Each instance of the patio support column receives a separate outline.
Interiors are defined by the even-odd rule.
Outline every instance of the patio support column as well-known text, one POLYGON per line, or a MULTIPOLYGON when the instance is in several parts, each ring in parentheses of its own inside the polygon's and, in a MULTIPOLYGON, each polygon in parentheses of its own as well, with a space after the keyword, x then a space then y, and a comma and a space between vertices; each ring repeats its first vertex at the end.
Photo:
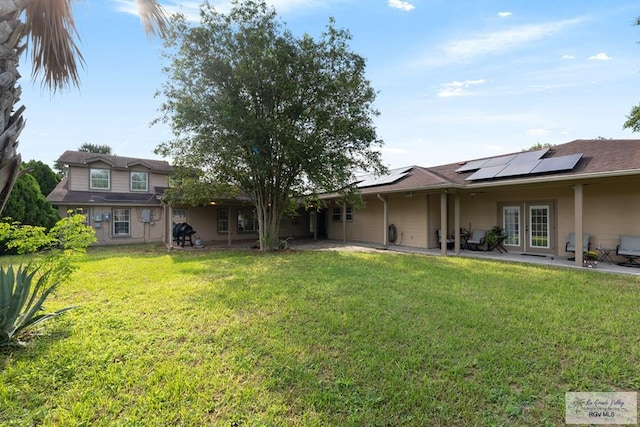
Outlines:
POLYGON ((346 202, 343 202, 342 209, 343 232, 343 242, 346 243, 346 230, 347 222, 346 217, 347 219, 347 213, 346 208, 347 210, 347 206, 346 202))
POLYGON ((316 207, 310 214, 311 230, 312 228, 313 234, 313 240, 316 241, 318 240, 318 212, 316 207))
POLYGON ((386 247, 388 246, 388 209, 387 200, 379 194, 377 194, 377 198, 383 202, 383 246, 386 247))
POLYGON ((446 257, 447 253, 447 245, 448 225, 447 221, 448 217, 447 202, 447 194, 446 190, 441 193, 440 202, 440 225, 441 255, 446 257))
POLYGON ((456 192, 454 199, 454 253, 459 256, 460 250, 460 194, 456 192))
POLYGON ((232 225, 231 221, 232 215, 232 211, 230 206, 228 209, 228 222, 227 239, 227 243, 228 247, 231 247, 232 245, 232 240, 231 235, 232 225))
POLYGON ((583 260, 583 253, 582 249, 584 245, 583 238, 583 183, 579 183, 574 185, 574 215, 575 249, 575 264, 578 266, 582 266, 583 260))
POLYGON ((173 219, 172 205, 168 204, 170 205, 166 205, 168 209, 167 210, 168 212, 166 216, 167 234, 167 247, 171 250, 173 246, 172 225, 172 217, 173 219))

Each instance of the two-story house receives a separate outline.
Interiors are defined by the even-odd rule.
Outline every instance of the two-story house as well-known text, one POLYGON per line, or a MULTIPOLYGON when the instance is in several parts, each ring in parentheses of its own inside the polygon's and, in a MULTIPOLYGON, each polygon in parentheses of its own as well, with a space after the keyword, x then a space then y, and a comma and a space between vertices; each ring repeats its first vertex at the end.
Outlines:
POLYGON ((57 207, 61 216, 65 216, 68 210, 83 213, 87 218, 88 223, 96 229, 97 244, 111 244, 157 242, 165 241, 167 234, 166 227, 166 208, 161 204, 160 196, 169 185, 169 176, 174 170, 167 161, 132 158, 85 152, 65 151, 57 161, 68 167, 67 175, 46 198, 57 207))
MULTIPOLYGON (((193 227, 201 240, 212 244, 229 245, 240 242, 256 244, 258 237, 258 222, 253 204, 248 197, 239 196, 232 200, 213 200, 203 206, 169 206, 162 203, 161 196, 169 185, 169 178, 174 168, 166 161, 142 159, 75 151, 65 151, 57 161, 68 167, 68 174, 48 196, 47 200, 57 207, 60 215, 64 217, 69 209, 87 216, 87 223, 96 229, 97 245, 155 242, 165 242, 168 246, 176 244, 173 233, 174 225, 186 222, 193 227)), ((284 218, 281 225, 281 237, 313 237, 315 223, 315 214, 300 208, 297 215, 284 218)))

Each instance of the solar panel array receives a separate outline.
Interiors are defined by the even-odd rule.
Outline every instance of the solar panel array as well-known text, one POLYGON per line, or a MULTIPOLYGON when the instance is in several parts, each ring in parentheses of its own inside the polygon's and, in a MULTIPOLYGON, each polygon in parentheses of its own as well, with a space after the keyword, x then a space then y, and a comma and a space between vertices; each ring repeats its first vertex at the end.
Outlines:
POLYGON ((459 173, 476 171, 464 180, 470 181, 528 175, 561 171, 573 169, 583 155, 582 153, 564 156, 549 158, 541 158, 550 150, 547 148, 538 150, 525 152, 509 155, 501 156, 489 159, 478 160, 472 161, 462 166, 455 171, 459 173))
POLYGON ((378 176, 371 174, 365 175, 358 177, 358 181, 356 184, 357 188, 376 186, 380 185, 391 184, 407 176, 412 167, 406 167, 402 168, 390 170, 388 174, 384 175, 378 176))

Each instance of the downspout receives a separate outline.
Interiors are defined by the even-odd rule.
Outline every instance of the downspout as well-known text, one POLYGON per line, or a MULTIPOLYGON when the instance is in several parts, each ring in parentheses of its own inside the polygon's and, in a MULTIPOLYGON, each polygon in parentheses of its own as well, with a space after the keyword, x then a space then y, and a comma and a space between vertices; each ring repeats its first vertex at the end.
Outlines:
POLYGON ((172 210, 172 206, 173 205, 170 204, 166 205, 168 212, 166 215, 165 219, 167 226, 168 233, 167 234, 167 246, 170 251, 173 247, 172 225, 173 214, 172 210))
POLYGON ((377 198, 383 202, 383 246, 386 247, 388 246, 388 204, 386 199, 384 198, 379 194, 377 194, 377 198))

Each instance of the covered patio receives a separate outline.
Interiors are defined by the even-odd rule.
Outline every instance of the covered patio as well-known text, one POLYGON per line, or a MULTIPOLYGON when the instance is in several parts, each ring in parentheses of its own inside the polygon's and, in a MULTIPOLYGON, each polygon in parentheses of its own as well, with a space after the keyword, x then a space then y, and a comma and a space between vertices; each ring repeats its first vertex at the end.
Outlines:
MULTIPOLYGON (((530 254, 519 252, 511 252, 501 253, 497 251, 491 251, 461 250, 456 254, 454 250, 448 250, 446 256, 454 257, 465 257, 479 259, 487 259, 508 262, 516 262, 566 268, 580 269, 597 272, 606 273, 623 274, 640 276, 640 268, 629 267, 607 262, 598 262, 596 268, 589 268, 577 266, 574 260, 570 260, 566 257, 562 256, 530 254)), ((430 256, 443 256, 440 248, 429 249, 398 245, 390 245, 384 246, 366 242, 326 240, 319 241, 309 240, 294 240, 289 242, 291 249, 310 250, 340 250, 363 251, 385 251, 401 253, 420 254, 430 256)))

